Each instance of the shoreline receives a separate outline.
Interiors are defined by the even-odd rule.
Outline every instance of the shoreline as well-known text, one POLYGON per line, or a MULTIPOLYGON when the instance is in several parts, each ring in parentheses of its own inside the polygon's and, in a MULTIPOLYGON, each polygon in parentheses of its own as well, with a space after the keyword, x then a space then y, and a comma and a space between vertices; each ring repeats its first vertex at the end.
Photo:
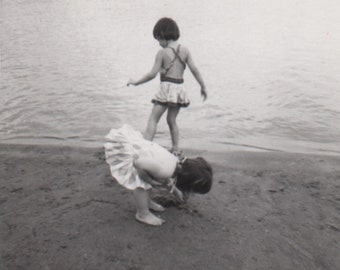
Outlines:
POLYGON ((211 163, 214 171, 214 183, 211 192, 206 195, 193 195, 185 206, 169 206, 161 215, 166 221, 162 227, 150 227, 135 221, 132 194, 117 184, 111 176, 103 155, 103 147, 91 148, 53 145, 26 145, 0 144, 0 233, 1 269, 215 269, 314 269, 335 270, 340 263, 337 253, 340 246, 339 185, 340 173, 340 158, 336 156, 262 151, 242 151, 216 152, 184 149, 184 154, 191 156, 203 156, 211 163))
MULTIPOLYGON (((313 155, 319 155, 336 156, 340 157, 340 150, 333 150, 336 149, 340 149, 340 143, 327 144, 327 143, 316 145, 315 144, 301 141, 300 143, 286 141, 278 143, 276 143, 274 148, 263 140, 262 141, 258 138, 254 138, 250 140, 241 140, 217 141, 210 143, 203 144, 200 142, 186 138, 186 143, 183 144, 183 150, 204 151, 210 151, 218 153, 233 152, 238 152, 242 151, 249 152, 278 152, 302 154, 313 155)), ((33 145, 49 147, 50 146, 58 146, 78 148, 91 148, 89 149, 100 148, 105 142, 104 135, 97 140, 82 141, 60 138, 50 138, 46 137, 28 138, 25 137, 12 139, 8 138, 3 140, 0 145, 33 145)), ((163 139, 155 138, 158 143, 166 148, 170 147, 169 142, 163 139)))

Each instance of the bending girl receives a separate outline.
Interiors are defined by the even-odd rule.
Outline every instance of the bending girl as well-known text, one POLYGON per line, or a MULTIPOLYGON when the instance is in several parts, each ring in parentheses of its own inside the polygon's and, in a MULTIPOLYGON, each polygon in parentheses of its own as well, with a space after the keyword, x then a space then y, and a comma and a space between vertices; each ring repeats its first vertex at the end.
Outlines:
POLYGON ((137 212, 135 217, 138 221, 155 226, 163 224, 164 220, 153 214, 150 210, 158 211, 159 212, 164 211, 163 207, 150 199, 150 192, 152 188, 160 188, 165 189, 174 194, 179 200, 183 201, 184 194, 192 192, 203 194, 210 191, 212 184, 212 168, 203 158, 199 157, 192 159, 187 158, 180 160, 164 148, 153 142, 144 139, 141 133, 136 131, 131 126, 125 125, 119 129, 111 129, 110 133, 106 136, 105 151, 106 161, 110 166, 111 173, 118 183, 130 190, 134 191, 135 200, 137 212))

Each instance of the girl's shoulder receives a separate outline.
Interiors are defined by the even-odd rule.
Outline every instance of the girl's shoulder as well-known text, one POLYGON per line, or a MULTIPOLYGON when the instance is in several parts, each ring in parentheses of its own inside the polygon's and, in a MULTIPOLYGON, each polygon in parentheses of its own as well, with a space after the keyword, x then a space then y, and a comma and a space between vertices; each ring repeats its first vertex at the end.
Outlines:
POLYGON ((185 46, 181 44, 178 46, 180 46, 179 49, 180 51, 185 52, 189 52, 189 49, 185 46))
POLYGON ((168 53, 166 49, 168 48, 162 48, 160 49, 159 49, 156 56, 162 58, 166 57, 168 53))
MULTIPOLYGON (((169 47, 165 47, 167 48, 162 48, 158 50, 157 57, 159 57, 161 59, 168 58, 173 56, 173 49, 169 47)), ((178 52, 181 58, 187 60, 190 53, 189 49, 187 47, 180 44, 179 44, 177 48, 179 48, 178 52)), ((177 49, 176 50, 177 52, 177 49)))
POLYGON ((189 54, 190 56, 190 52, 189 50, 186 46, 180 45, 178 46, 180 46, 179 49, 179 54, 184 61, 186 62, 188 59, 189 54))
MULTIPOLYGON (((174 48, 180 53, 184 53, 183 54, 189 53, 189 49, 185 46, 181 44, 178 44, 177 47, 174 48)), ((164 49, 169 49, 168 47, 164 49)))
MULTIPOLYGON (((180 45, 177 45, 176 50, 183 59, 186 59, 187 57, 190 53, 189 49, 185 46, 181 45, 183 44, 178 44, 180 45)), ((172 49, 167 47, 167 48, 162 49, 167 51, 164 52, 167 53, 168 53, 170 49, 171 51, 172 49)))
POLYGON ((159 49, 158 54, 165 54, 169 52, 170 51, 172 51, 172 49, 176 49, 176 50, 178 49, 180 53, 188 53, 189 51, 189 49, 185 46, 182 45, 182 44, 178 44, 180 45, 177 45, 177 47, 172 47, 174 48, 168 47, 167 47, 159 49))

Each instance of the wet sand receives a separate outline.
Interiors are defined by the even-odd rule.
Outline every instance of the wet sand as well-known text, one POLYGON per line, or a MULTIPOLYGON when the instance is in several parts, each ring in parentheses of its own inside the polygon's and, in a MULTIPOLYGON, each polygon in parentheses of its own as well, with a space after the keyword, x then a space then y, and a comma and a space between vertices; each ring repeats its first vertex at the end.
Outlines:
POLYGON ((340 264, 339 250, 340 246, 340 157, 272 152, 233 152, 217 153, 185 150, 188 156, 201 155, 211 162, 214 170, 214 185, 209 195, 192 195, 187 205, 180 206, 173 203, 170 196, 164 197, 163 202, 168 206, 161 216, 167 221, 162 227, 149 227, 134 220, 135 211, 132 194, 114 181, 105 162, 102 149, 54 146, 18 145, 1 144, 0 152, 0 269, 113 269, 184 270, 209 269, 217 270, 252 269, 336 270, 340 264))

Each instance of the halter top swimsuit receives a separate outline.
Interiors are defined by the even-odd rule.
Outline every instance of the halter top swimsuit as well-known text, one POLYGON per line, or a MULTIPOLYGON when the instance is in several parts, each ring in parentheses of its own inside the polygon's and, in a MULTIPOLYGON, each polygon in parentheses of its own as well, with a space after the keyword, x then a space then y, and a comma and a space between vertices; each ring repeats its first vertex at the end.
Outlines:
POLYGON ((180 49, 180 45, 179 44, 176 51, 174 48, 170 47, 169 48, 173 51, 175 56, 174 57, 168 67, 164 69, 165 70, 161 73, 160 80, 162 81, 166 81, 174 83, 178 83, 179 84, 184 82, 184 80, 183 79, 179 79, 168 77, 166 75, 171 68, 173 67, 174 63, 176 60, 177 59, 179 60, 182 65, 183 63, 184 69, 186 68, 186 64, 180 56, 179 53, 180 49))

